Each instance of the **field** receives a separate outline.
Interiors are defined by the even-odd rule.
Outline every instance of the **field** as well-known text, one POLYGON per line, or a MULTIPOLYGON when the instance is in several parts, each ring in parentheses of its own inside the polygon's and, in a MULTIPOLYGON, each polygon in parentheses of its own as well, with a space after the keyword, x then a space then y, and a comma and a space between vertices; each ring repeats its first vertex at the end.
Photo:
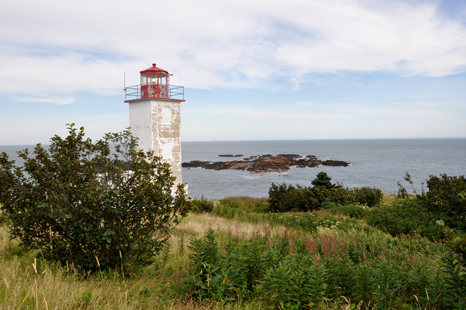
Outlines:
POLYGON ((126 261, 118 270, 83 276, 71 266, 58 266, 36 257, 37 252, 26 251, 14 240, 9 240, 6 225, 0 226, 0 309, 297 309, 301 308, 324 309, 465 309, 462 287, 465 275, 442 241, 442 231, 435 224, 436 216, 417 210, 413 198, 396 199, 394 195, 385 195, 382 203, 377 209, 358 204, 344 205, 330 205, 320 210, 305 212, 269 213, 267 200, 244 197, 230 197, 220 201, 206 202, 214 208, 209 212, 193 212, 178 225, 167 245, 148 267, 139 268, 126 261))

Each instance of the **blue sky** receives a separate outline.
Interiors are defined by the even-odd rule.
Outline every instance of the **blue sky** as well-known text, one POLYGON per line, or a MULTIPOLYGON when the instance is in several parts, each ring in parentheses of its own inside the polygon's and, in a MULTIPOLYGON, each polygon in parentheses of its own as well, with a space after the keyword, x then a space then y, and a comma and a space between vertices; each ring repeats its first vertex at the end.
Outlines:
POLYGON ((0 145, 47 143, 53 134, 66 135, 65 124, 73 122, 86 128, 86 133, 94 139, 102 137, 104 133, 120 131, 129 125, 128 104, 124 103, 123 76, 126 71, 126 85, 137 84, 139 72, 154 63, 173 74, 171 84, 184 85, 186 102, 182 104, 182 141, 228 140, 331 139, 466 137, 466 0, 429 1, 425 0, 322 0, 153 1, 134 1, 123 4, 113 1, 45 1, 17 0, 3 3, 0 13, 0 145))

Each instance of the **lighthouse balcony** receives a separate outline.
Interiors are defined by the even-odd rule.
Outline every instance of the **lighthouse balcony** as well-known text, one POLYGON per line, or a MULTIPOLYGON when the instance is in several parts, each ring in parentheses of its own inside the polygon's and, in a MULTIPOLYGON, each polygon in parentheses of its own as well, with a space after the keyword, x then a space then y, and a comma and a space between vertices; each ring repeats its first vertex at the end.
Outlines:
POLYGON ((185 101, 184 96, 184 87, 175 85, 141 84, 140 85, 130 86, 125 88, 125 102, 128 102, 136 100, 151 99, 173 100, 176 101, 185 101))

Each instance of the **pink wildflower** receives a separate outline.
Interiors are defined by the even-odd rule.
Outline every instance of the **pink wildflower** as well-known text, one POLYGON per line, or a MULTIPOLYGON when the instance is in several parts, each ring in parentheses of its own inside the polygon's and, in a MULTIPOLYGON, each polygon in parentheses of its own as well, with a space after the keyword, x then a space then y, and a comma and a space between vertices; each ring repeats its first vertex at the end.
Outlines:
POLYGON ((316 258, 316 263, 318 267, 319 263, 320 265, 321 259, 320 255, 317 255, 316 258))
POLYGON ((323 235, 322 236, 322 249, 326 257, 330 256, 329 255, 330 249, 329 245, 329 241, 327 237, 323 235))

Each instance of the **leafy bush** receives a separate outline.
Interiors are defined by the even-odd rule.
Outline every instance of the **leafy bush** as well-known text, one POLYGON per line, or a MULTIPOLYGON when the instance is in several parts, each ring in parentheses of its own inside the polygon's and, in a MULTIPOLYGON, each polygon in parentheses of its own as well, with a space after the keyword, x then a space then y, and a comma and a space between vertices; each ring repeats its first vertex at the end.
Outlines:
POLYGON ((292 212, 301 211, 306 211, 314 209, 319 205, 319 201, 315 198, 315 194, 312 188, 304 187, 306 188, 298 188, 294 190, 289 191, 282 196, 281 199, 277 205, 275 211, 280 212, 285 212, 294 211, 292 212))
POLYGON ((373 225, 381 230, 390 234, 393 236, 400 235, 419 235, 427 237, 430 239, 440 239, 444 236, 441 230, 435 224, 439 216, 429 211, 416 199, 395 200, 393 204, 371 209, 366 215, 365 220, 369 225, 373 225))
POLYGON ((444 231, 446 238, 446 246, 447 246, 454 251, 462 256, 463 256, 464 261, 466 262, 466 235, 458 235, 454 230, 447 226, 446 226, 444 220, 440 220, 435 223, 444 231))
POLYGON ((338 185, 334 184, 331 183, 331 177, 328 176, 326 172, 320 171, 316 176, 316 178, 310 183, 315 187, 322 186, 328 189, 338 187, 338 185))
POLYGON ((357 204, 359 203, 354 203, 342 205, 330 202, 327 202, 322 204, 321 209, 327 210, 335 214, 336 213, 341 213, 349 216, 352 218, 362 219, 363 218, 368 214, 369 210, 368 206, 357 204))
POLYGON ((64 264, 73 262, 79 269, 92 271, 120 267, 125 261, 135 265, 148 264, 166 241, 179 218, 185 216, 190 208, 183 185, 179 185, 173 194, 172 189, 175 179, 171 173, 169 165, 164 163, 151 152, 136 151, 137 141, 127 130, 118 134, 108 134, 102 139, 95 142, 85 136, 83 127, 78 131, 73 124, 68 126, 69 135, 63 139, 56 135, 51 138, 51 144, 48 151, 38 143, 30 158, 28 149, 18 153, 25 162, 23 166, 15 166, 14 161, 10 161, 5 153, 0 154, 0 194, 1 210, 8 219, 12 238, 18 238, 22 244, 32 249, 40 249, 44 258, 64 264), (112 142, 116 144, 116 154, 111 155, 109 145, 112 142), (131 167, 131 171, 125 171, 127 166, 131 167))
POLYGON ((280 204, 285 194, 291 192, 295 191, 297 188, 292 185, 291 184, 287 186, 285 182, 279 185, 275 185, 272 181, 272 184, 268 191, 269 197, 270 210, 273 212, 283 212, 282 207, 281 209, 280 204))
MULTIPOLYGON (((466 192, 466 180, 465 176, 453 177, 443 174, 439 177, 431 175, 427 181, 428 193, 419 197, 425 202, 427 207, 429 210, 438 214, 444 214, 456 217, 461 221, 466 222, 466 202, 463 194, 466 192)), ((466 229, 466 224, 464 226, 466 229)))
POLYGON ((325 173, 321 172, 313 182, 314 187, 305 187, 282 184, 277 186, 273 182, 269 190, 270 208, 272 212, 304 211, 320 209, 324 203, 334 203, 339 204, 358 203, 362 205, 366 205, 372 207, 380 204, 383 198, 383 194, 381 190, 377 188, 364 187, 351 189, 330 183, 331 178, 325 173))
POLYGON ((200 198, 202 199, 196 199, 196 198, 192 200, 192 211, 196 213, 211 212, 212 212, 214 208, 214 202, 203 197, 200 198))
POLYGON ((379 205, 383 198, 383 194, 381 190, 377 188, 363 187, 359 188, 355 188, 351 190, 354 198, 354 202, 371 207, 379 205))

